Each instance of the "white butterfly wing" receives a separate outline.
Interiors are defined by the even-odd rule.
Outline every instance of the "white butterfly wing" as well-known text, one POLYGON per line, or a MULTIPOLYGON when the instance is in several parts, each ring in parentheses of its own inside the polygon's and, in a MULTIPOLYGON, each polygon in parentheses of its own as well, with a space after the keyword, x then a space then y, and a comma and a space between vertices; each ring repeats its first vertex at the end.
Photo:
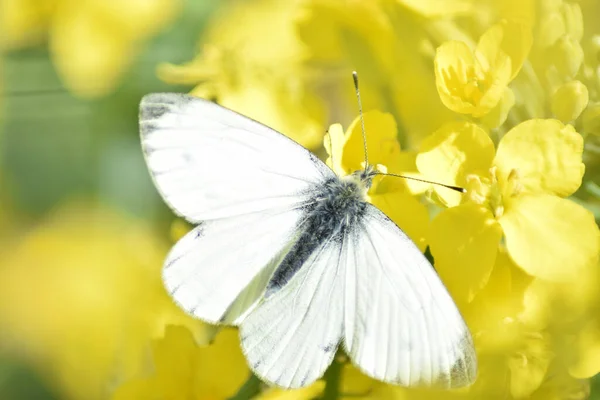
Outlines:
POLYGON ((140 126, 142 145, 149 170, 160 193, 174 211, 191 222, 202 224, 184 237, 174 247, 167 258, 163 272, 163 280, 168 291, 179 305, 190 314, 207 321, 238 324, 260 298, 279 259, 294 241, 303 215, 302 209, 311 199, 311 189, 325 180, 335 176, 331 170, 306 149, 276 131, 232 111, 205 100, 181 94, 158 93, 145 96, 140 105, 140 126))
POLYGON ((306 191, 314 184, 335 175, 330 169, 310 152, 287 137, 259 123, 209 101, 183 94, 167 93, 158 93, 145 96, 140 103, 140 126, 142 145, 148 167, 159 191, 165 200, 176 213, 193 223, 282 207, 293 208, 305 198, 306 191))
POLYGON ((434 270, 412 241, 386 216, 373 206, 369 206, 361 227, 350 232, 347 239, 352 252, 348 260, 345 277, 344 328, 344 346, 353 363, 366 374, 379 380, 405 386, 432 386, 452 388, 470 385, 475 379, 477 367, 475 352, 470 334, 456 306, 434 270))
POLYGON ((341 240, 329 239, 311 253, 298 271, 287 284, 269 296, 254 309, 240 325, 240 330, 242 349, 254 373, 262 379, 278 386, 288 388, 296 388, 308 385, 320 378, 331 363, 342 336, 343 316, 343 288, 346 251, 342 249, 341 240))
POLYGON ((173 248, 167 257, 163 271, 163 281, 167 290, 179 306, 188 313, 211 323, 225 323, 237 325, 246 312, 256 303, 261 296, 275 267, 277 258, 295 238, 295 231, 302 213, 298 210, 286 210, 282 212, 260 212, 202 223, 181 239, 173 248))

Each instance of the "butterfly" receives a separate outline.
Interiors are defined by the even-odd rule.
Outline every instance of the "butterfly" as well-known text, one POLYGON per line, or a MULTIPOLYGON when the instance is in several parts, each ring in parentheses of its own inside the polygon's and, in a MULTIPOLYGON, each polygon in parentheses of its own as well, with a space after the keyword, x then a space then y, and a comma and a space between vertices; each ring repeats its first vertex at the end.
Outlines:
POLYGON ((312 153, 287 137, 262 124, 209 101, 183 94, 157 93, 144 96, 140 105, 140 126, 142 146, 148 168, 157 189, 174 212, 197 226, 176 243, 167 256, 162 272, 165 288, 177 304, 188 314, 210 323, 238 326, 243 352, 252 371, 267 383, 284 388, 297 388, 309 385, 323 376, 340 346, 355 366, 365 374, 380 381, 405 386, 430 386, 453 388, 470 385, 476 377, 477 362, 471 336, 456 306, 431 265, 407 235, 381 211, 366 201, 366 194, 376 173, 370 165, 347 176, 339 177, 312 153))

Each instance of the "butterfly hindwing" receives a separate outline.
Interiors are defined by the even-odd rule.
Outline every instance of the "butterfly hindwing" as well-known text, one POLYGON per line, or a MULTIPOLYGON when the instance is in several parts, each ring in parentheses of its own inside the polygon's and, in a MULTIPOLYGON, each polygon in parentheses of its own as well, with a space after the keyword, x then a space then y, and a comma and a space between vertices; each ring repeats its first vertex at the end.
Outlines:
POLYGON ((163 281, 167 290, 180 307, 190 314, 208 322, 237 324, 237 319, 259 299, 275 266, 271 261, 294 240, 295 230, 302 213, 297 210, 286 210, 282 212, 260 212, 211 221, 204 222, 186 235, 174 246, 168 256, 163 269, 163 281), (248 298, 239 298, 243 293, 248 298))
POLYGON ((301 267, 284 286, 268 295, 248 316, 240 325, 240 330, 242 349, 254 373, 266 381, 281 387, 292 388, 307 386, 322 376, 334 357, 342 336, 343 314, 343 283, 345 250, 340 238, 330 237, 317 246, 304 261, 301 267))
POLYGON ((434 270, 413 242, 386 216, 370 204, 358 230, 353 230, 347 239, 352 250, 347 262, 344 310, 344 346, 353 363, 366 374, 381 381, 408 386, 433 386, 451 388, 469 385, 474 381, 477 367, 476 359, 470 334, 456 306, 434 270))

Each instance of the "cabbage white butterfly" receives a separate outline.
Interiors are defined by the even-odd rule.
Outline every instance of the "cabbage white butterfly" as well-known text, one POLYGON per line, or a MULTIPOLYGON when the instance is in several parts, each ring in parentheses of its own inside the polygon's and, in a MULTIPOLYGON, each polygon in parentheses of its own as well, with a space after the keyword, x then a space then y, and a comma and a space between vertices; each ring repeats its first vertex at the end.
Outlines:
POLYGON ((287 389, 307 386, 322 376, 341 345, 353 363, 368 376, 385 382, 407 386, 433 386, 452 388, 470 385, 476 377, 477 362, 470 333, 454 303, 432 267, 415 245, 386 215, 364 199, 375 172, 367 162, 365 169, 340 178, 312 153, 285 136, 259 123, 209 101, 181 94, 158 93, 145 96, 140 105, 141 140, 146 162, 157 189, 175 213, 198 226, 177 242, 165 260, 163 279, 166 289, 178 305, 188 313, 207 322, 239 326, 242 349, 252 370, 264 381, 287 389))

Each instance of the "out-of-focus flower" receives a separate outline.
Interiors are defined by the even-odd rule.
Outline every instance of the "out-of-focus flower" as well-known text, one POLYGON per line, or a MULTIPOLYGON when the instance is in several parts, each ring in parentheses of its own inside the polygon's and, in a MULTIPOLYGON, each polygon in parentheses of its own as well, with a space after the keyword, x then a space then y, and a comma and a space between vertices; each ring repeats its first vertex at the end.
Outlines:
MULTIPOLYGON (((404 179, 396 177, 376 176, 369 191, 369 201, 385 213, 410 236, 420 249, 424 251, 426 245, 425 238, 429 222, 427 210, 412 194, 409 187, 404 179)), ((376 111, 371 111, 364 113, 368 155, 368 161, 383 173, 410 174, 416 171, 413 154, 402 152, 397 139, 397 128, 393 117, 389 114, 376 111)), ((329 155, 327 163, 335 172, 342 176, 364 168, 365 158, 361 120, 357 117, 344 134, 341 124, 335 124, 330 127, 324 143, 329 155)))
POLYGON ((36 44, 48 39, 52 59, 59 74, 66 86, 74 93, 83 97, 95 97, 107 94, 118 85, 122 76, 139 52, 140 44, 174 19, 181 7, 181 0, 135 0, 124 2, 116 0, 85 0, 77 1, 55 0, 5 0, 0 5, 0 49, 5 50, 12 50, 36 44))
POLYGON ((235 2, 225 7, 206 29, 200 53, 193 61, 183 66, 162 65, 158 73, 166 82, 198 85, 191 93, 201 97, 217 100, 219 104, 251 117, 287 135, 307 147, 314 148, 320 144, 324 133, 324 108, 318 97, 305 86, 306 76, 299 66, 305 52, 297 36, 294 25, 290 22, 299 9, 296 1, 259 0, 251 2, 235 2))
POLYGON ((442 2, 390 1, 352 2, 311 0, 306 2, 296 21, 300 37, 306 45, 306 60, 303 65, 311 72, 312 83, 327 102, 330 111, 330 120, 345 122, 352 120, 356 112, 356 100, 350 78, 350 72, 355 69, 359 73, 365 110, 376 109, 391 113, 399 124, 400 137, 406 144, 413 145, 445 121, 452 118, 452 114, 442 104, 437 94, 429 57, 434 51, 429 40, 428 27, 423 17, 440 16, 442 9, 458 11, 466 2, 454 1, 442 2))
POLYGON ((153 358, 154 372, 150 377, 133 379, 117 389, 112 400, 188 399, 192 400, 215 399, 226 399, 232 397, 251 374, 240 348, 237 330, 228 328, 219 332, 211 343, 205 343, 199 347, 190 331, 182 326, 168 326, 163 338, 156 340, 153 345, 153 358))
POLYGON ((491 125, 495 127, 503 123, 510 109, 514 103, 514 95, 507 86, 519 71, 531 47, 532 36, 528 26, 504 21, 491 27, 482 35, 474 52, 462 41, 448 41, 442 44, 437 50, 434 61, 437 87, 442 102, 451 110, 478 118, 484 117, 497 107, 501 109, 491 125))
POLYGON ((104 399, 121 383, 146 372, 151 340, 162 336, 165 326, 170 324, 186 326, 200 342, 206 342, 211 334, 203 324, 188 317, 171 302, 160 281, 160 271, 167 246, 155 237, 145 224, 107 209, 94 207, 87 203, 66 205, 17 242, 9 252, 5 252, 0 263, 0 323, 4 338, 12 343, 14 351, 25 356, 57 392, 66 398, 87 400, 104 399))

